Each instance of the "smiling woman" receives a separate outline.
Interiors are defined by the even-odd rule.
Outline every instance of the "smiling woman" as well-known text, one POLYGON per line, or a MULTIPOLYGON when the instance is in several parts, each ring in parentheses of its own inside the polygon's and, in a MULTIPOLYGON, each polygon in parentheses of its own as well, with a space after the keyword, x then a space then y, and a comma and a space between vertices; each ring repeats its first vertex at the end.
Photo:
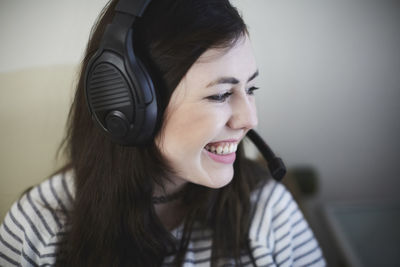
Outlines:
POLYGON ((258 70, 245 24, 235 8, 226 0, 162 0, 146 1, 121 0, 111 2, 104 10, 94 28, 87 48, 69 119, 69 125, 65 146, 69 163, 48 180, 30 190, 12 207, 0 229, 0 265, 113 266, 227 266, 325 266, 325 261, 311 230, 288 191, 280 184, 271 179, 267 171, 244 157, 242 139, 258 123, 254 95, 258 70))

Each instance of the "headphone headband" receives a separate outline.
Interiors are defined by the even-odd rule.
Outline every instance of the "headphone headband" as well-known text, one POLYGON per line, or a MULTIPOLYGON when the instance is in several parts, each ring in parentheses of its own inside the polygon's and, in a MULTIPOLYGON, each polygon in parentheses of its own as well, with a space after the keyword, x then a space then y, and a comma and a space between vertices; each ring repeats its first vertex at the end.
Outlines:
POLYGON ((136 17, 141 17, 149 3, 152 1, 150 0, 135 0, 137 1, 129 0, 119 0, 115 8, 116 13, 117 12, 129 14, 136 17))

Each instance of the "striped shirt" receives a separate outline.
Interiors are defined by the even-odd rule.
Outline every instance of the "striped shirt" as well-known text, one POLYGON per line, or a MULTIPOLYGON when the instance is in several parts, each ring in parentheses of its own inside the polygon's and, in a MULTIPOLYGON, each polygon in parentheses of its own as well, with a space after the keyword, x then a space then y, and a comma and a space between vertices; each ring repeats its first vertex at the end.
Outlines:
MULTIPOLYGON (((56 250, 61 238, 65 233, 65 223, 74 198, 74 180, 71 173, 57 175, 45 181, 22 196, 11 208, 0 227, 0 266, 53 266, 56 258, 56 250)), ((270 180, 266 184, 254 191, 251 197, 252 208, 251 215, 252 220, 249 233, 250 247, 257 266, 326 266, 320 247, 297 205, 290 194, 283 185, 270 180)), ((194 227, 184 261, 184 266, 210 266, 212 232, 194 227)), ((243 266, 252 266, 250 257, 244 254, 241 259, 243 266)), ((233 266, 235 261, 228 259, 221 259, 219 266, 233 266)), ((179 238, 183 231, 181 226, 171 232, 175 237, 179 238)), ((164 265, 168 267, 173 260, 172 256, 165 259, 164 265)))

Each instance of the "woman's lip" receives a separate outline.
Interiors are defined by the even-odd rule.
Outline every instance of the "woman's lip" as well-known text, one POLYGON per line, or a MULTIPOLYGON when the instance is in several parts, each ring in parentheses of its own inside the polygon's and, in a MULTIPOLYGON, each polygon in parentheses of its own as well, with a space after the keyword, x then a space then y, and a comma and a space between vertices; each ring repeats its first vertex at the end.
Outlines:
POLYGON ((238 142, 239 139, 226 139, 228 140, 224 140, 216 141, 217 142, 238 142))
POLYGON ((208 145, 210 145, 220 143, 238 143, 240 142, 238 141, 242 139, 227 139, 227 140, 214 141, 207 144, 208 145))
POLYGON ((236 157, 236 153, 235 152, 227 154, 221 155, 213 153, 205 149, 204 150, 211 159, 219 163, 227 164, 231 164, 235 161, 236 157))

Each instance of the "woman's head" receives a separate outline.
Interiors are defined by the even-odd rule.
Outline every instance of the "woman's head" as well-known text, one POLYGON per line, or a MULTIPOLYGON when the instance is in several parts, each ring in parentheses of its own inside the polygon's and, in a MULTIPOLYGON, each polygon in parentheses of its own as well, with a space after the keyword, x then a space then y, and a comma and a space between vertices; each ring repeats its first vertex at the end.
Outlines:
MULTIPOLYGON (((168 114, 164 112, 170 102, 174 90, 183 88, 186 75, 193 65, 200 66, 205 66, 205 62, 219 61, 236 56, 232 51, 237 51, 239 47, 246 47, 248 55, 244 56, 245 60, 253 59, 247 39, 247 29, 236 9, 231 6, 228 0, 153 0, 148 6, 142 17, 135 22, 133 39, 136 53, 149 69, 156 86, 159 114, 157 131, 155 135, 161 137, 160 130, 176 119, 167 119, 168 114), (211 58, 207 58, 209 53, 214 54, 211 58), (198 61, 204 62, 200 64, 194 64, 198 61)), ((83 150, 94 149, 93 153, 106 153, 107 145, 112 146, 117 150, 124 150, 124 148, 111 144, 93 124, 87 110, 83 92, 82 78, 76 95, 74 117, 71 125, 76 134, 71 147, 72 155, 80 156, 83 150)), ((93 32, 88 48, 82 71, 85 71, 87 61, 97 48, 106 24, 111 22, 114 7, 117 1, 112 1, 104 15, 93 32)), ((229 178, 224 178, 224 182, 213 182, 210 178, 202 182, 199 178, 199 172, 190 179, 194 182, 213 187, 219 187, 225 184, 232 178, 232 165, 229 178)), ((156 147, 152 144, 146 147, 132 149, 132 153, 151 149, 150 157, 144 161, 154 161, 154 154, 159 154, 160 141, 156 147)), ((242 138, 244 134, 220 133, 221 136, 213 136, 207 143, 222 140, 242 138)), ((188 172, 183 172, 181 167, 176 168, 176 159, 167 155, 169 152, 165 151, 162 156, 170 162, 173 171, 177 171, 182 175, 186 176, 188 172)), ((228 69, 237 68, 231 62, 227 62, 213 69, 228 69)), ((163 147, 170 151, 170 137, 167 142, 163 142, 163 147)), ((247 71, 253 72, 257 70, 254 61, 247 71)), ((227 71, 219 74, 232 76, 234 74, 227 71)), ((199 68, 195 67, 191 72, 198 72, 199 68)), ((215 116, 222 115, 215 112, 215 116)), ((209 125, 206 127, 218 127, 209 125)), ((228 86, 224 85, 225 91, 228 86)), ((204 90, 209 89, 204 86, 204 90)))

